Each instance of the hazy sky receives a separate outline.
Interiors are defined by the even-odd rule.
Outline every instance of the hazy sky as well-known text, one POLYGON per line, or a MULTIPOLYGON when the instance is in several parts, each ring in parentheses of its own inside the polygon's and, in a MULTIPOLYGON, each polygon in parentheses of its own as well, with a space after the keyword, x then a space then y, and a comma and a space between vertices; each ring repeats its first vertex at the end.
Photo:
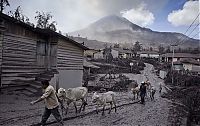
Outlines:
MULTIPOLYGON (((184 33, 192 22, 197 16, 199 12, 199 1, 191 0, 192 1, 186 0, 8 0, 11 6, 6 8, 5 13, 11 10, 15 10, 20 5, 24 15, 30 18, 31 22, 35 23, 34 16, 36 15, 35 11, 51 12, 53 18, 57 23, 57 28, 64 33, 75 31, 86 27, 90 24, 105 16, 116 14, 115 15, 121 16, 136 24, 140 26, 149 28, 155 31, 162 31, 179 32, 184 33)), ((199 32, 199 26, 194 32, 190 34, 194 27, 199 23, 199 18, 191 28, 186 34, 190 37, 197 36, 194 38, 199 38, 199 34, 195 35, 199 32)))

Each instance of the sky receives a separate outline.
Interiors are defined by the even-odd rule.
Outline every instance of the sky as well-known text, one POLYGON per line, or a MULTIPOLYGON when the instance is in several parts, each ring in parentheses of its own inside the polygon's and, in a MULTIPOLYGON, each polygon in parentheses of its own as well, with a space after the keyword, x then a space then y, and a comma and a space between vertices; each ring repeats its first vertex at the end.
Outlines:
POLYGON ((10 6, 5 9, 4 13, 7 13, 9 11, 13 11, 19 6, 21 6, 22 12, 25 15, 29 18, 31 22, 36 23, 34 18, 36 15, 36 11, 45 12, 50 12, 53 16, 53 20, 57 21, 57 29, 63 33, 71 32, 82 29, 86 27, 92 23, 106 16, 113 15, 117 15, 123 17, 127 19, 133 23, 143 27, 149 28, 155 31, 168 32, 176 32, 183 33, 188 36, 192 38, 200 38, 200 34, 199 31, 200 27, 198 24, 200 20, 200 15, 188 31, 186 32, 187 29, 198 15, 200 6, 199 0, 9 0, 10 6), (196 28, 193 32, 193 30, 196 26, 196 28))

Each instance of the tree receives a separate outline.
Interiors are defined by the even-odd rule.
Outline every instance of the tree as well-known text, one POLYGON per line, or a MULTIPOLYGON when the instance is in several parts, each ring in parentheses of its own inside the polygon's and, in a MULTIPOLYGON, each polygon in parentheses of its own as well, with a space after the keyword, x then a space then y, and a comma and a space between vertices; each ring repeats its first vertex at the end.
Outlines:
POLYGON ((59 34, 63 34, 62 33, 59 29, 59 34))
POLYGON ((30 22, 29 23, 29 18, 22 13, 22 10, 20 6, 19 6, 15 9, 14 13, 13 11, 10 11, 9 10, 8 15, 18 20, 27 24, 31 26, 34 26, 34 24, 30 22))
POLYGON ((114 48, 119 48, 121 46, 119 44, 115 43, 114 46, 114 48))
POLYGON ((56 21, 54 21, 50 22, 53 16, 49 13, 46 13, 37 11, 37 13, 36 11, 37 16, 35 16, 36 21, 37 19, 37 23, 36 27, 38 27, 44 29, 49 29, 55 31, 56 31, 56 21))
POLYGON ((164 53, 164 49, 165 50, 163 46, 159 45, 158 49, 159 51, 159 53, 164 53))
POLYGON ((182 51, 180 47, 179 47, 177 52, 181 53, 182 51))
POLYGON ((0 13, 2 13, 5 7, 6 6, 10 6, 9 2, 7 1, 9 0, 1 0, 0 5, 1 9, 0 7, 0 13))
POLYGON ((112 53, 112 49, 111 45, 109 49, 106 45, 105 48, 103 50, 103 57, 105 58, 106 62, 110 62, 108 63, 112 62, 113 58, 111 51, 112 53))
POLYGON ((141 42, 136 41, 138 42, 135 42, 134 46, 134 50, 137 51, 141 51, 142 47, 140 43, 141 42))
POLYGON ((170 47, 169 45, 165 51, 166 53, 170 53, 170 47))
POLYGON ((153 51, 153 49, 154 48, 150 47, 150 51, 153 51))
POLYGON ((19 6, 15 9, 14 13, 13 11, 9 11, 8 14, 12 17, 20 21, 25 22, 25 19, 26 17, 27 19, 26 20, 30 20, 28 18, 22 14, 22 11, 20 6, 19 6))

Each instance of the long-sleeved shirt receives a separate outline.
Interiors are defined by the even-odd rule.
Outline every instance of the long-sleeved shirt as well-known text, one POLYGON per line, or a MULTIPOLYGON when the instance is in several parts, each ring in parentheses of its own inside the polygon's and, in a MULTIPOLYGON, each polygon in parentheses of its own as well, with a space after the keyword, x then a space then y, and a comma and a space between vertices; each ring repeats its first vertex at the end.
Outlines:
POLYGON ((54 87, 50 85, 44 90, 44 94, 40 97, 45 100, 45 105, 48 109, 52 109, 57 107, 59 104, 56 94, 56 92, 54 88, 52 88, 54 87))
POLYGON ((141 85, 140 88, 140 94, 146 94, 146 86, 145 85, 141 85))

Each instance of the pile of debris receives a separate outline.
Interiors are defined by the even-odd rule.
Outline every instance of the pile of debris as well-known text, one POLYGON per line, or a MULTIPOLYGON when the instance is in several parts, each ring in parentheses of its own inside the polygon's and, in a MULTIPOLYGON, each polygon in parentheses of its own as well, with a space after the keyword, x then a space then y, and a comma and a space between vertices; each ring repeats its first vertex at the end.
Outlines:
POLYGON ((195 124, 198 125, 200 124, 200 86, 183 87, 177 86, 173 86, 169 88, 172 90, 171 92, 161 96, 164 97, 165 97, 171 100, 173 105, 176 106, 171 109, 171 114, 169 114, 174 116, 169 119, 173 124, 174 125, 179 125, 184 122, 185 119, 188 126, 189 125, 195 124))
POLYGON ((89 83, 88 85, 88 89, 91 91, 97 91, 101 89, 104 89, 108 91, 108 90, 117 91, 124 91, 128 90, 129 85, 131 81, 132 80, 128 80, 130 79, 124 75, 120 74, 118 75, 120 76, 115 77, 117 76, 109 76, 108 78, 105 76, 100 77, 100 79, 92 83, 89 83))

